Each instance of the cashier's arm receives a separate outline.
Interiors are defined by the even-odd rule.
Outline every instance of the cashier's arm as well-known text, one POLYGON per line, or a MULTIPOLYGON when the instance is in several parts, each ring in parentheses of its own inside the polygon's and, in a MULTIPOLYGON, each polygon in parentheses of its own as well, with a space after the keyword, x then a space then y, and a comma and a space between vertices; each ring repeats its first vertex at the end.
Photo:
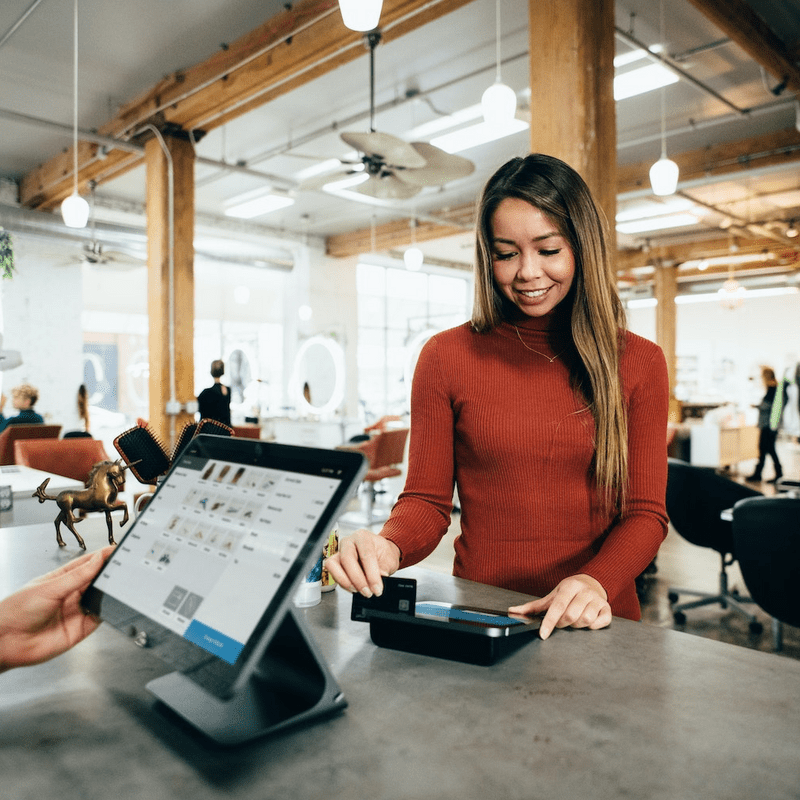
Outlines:
POLYGON ((597 629, 606 627, 611 623, 612 615, 606 592, 597 580, 586 574, 578 574, 564 579, 545 597, 522 605, 509 608, 509 612, 529 616, 544 614, 539 630, 541 639, 547 639, 554 628, 563 628, 567 627, 597 629))
POLYGON ((326 560, 327 569, 336 582, 345 590, 359 593, 366 597, 381 596, 383 589, 383 577, 393 574, 400 566, 400 550, 394 543, 366 529, 362 529, 340 540, 339 552, 326 560))
POLYGON ((80 598, 113 550, 114 546, 107 546, 98 551, 87 554, 47 574, 35 579, 10 596, 0 602, 0 673, 13 668, 41 663, 63 653, 88 636, 99 626, 100 620, 84 612, 80 605, 80 598))

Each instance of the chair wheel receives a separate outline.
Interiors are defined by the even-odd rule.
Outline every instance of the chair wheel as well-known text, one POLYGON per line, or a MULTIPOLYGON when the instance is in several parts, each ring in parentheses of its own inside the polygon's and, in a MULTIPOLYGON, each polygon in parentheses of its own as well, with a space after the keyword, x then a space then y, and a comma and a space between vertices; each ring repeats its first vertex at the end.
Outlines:
POLYGON ((668 599, 670 603, 675 603, 679 600, 679 596, 678 594, 674 592, 670 592, 668 595, 668 599))
POLYGON ((763 633, 763 626, 759 621, 754 621, 749 623, 749 629, 751 633, 757 635, 763 633))
POLYGON ((679 611, 674 613, 673 616, 675 623, 679 625, 682 625, 686 623, 686 617, 684 613, 679 611))

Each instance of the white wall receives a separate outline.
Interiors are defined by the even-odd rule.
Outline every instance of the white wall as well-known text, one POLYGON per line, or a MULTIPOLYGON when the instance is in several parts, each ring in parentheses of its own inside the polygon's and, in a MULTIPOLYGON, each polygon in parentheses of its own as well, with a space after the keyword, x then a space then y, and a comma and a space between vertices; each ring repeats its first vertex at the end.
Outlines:
MULTIPOLYGON (((65 429, 80 427, 76 404, 77 390, 83 379, 83 330, 86 319, 92 332, 125 332, 146 342, 147 320, 147 275, 145 266, 131 269, 87 267, 73 258, 74 247, 62 253, 60 245, 13 233, 16 273, 12 279, 0 281, 0 331, 4 332, 4 347, 22 352, 24 363, 20 368, 0 374, 0 382, 6 394, 17 384, 28 381, 41 390, 37 408, 50 421, 62 424, 65 429)), ((238 326, 282 326, 283 353, 273 353, 263 341, 259 342, 264 363, 254 365, 261 378, 275 362, 280 365, 276 380, 283 392, 282 403, 291 404, 284 394, 297 350, 304 339, 316 334, 332 335, 344 346, 348 388, 343 415, 352 417, 357 413, 356 364, 357 307, 354 259, 334 259, 327 257, 321 247, 290 243, 296 267, 290 272, 225 264, 196 264, 196 334, 208 338, 208 328, 226 331, 224 341, 235 341, 238 326), (307 303, 314 313, 306 323, 298 320, 298 307, 307 303), (246 304, 235 301, 236 288, 245 285, 251 290, 246 304)), ((197 392, 209 383, 207 346, 194 353, 197 392)), ((146 375, 141 377, 138 393, 146 390, 146 375)))
MULTIPOLYGON (((787 368, 800 360, 800 294, 746 298, 742 306, 735 309, 724 308, 717 302, 678 304, 676 319, 676 351, 679 371, 695 369, 698 391, 697 400, 721 400, 747 405, 763 393, 760 381, 749 379, 760 375, 759 365, 771 365, 779 375, 787 368)), ((651 340, 655 339, 655 307, 628 310, 629 329, 651 340)))
POLYGON ((7 414, 16 413, 11 406, 10 389, 23 382, 37 386, 40 394, 36 409, 49 422, 62 424, 64 430, 80 427, 77 406, 77 391, 83 380, 81 313, 82 303, 82 266, 66 251, 61 255, 53 244, 42 244, 38 239, 20 234, 12 234, 16 270, 13 278, 0 280, 0 295, 2 299, 3 348, 21 351, 23 363, 20 367, 0 373, 1 390, 9 397, 5 410, 7 414))

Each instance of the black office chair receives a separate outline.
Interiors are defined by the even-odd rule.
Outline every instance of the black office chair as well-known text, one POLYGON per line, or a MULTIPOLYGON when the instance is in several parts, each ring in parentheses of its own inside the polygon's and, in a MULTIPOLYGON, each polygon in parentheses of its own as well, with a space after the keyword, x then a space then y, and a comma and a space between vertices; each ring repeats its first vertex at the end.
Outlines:
POLYGON ((666 505, 671 524, 681 536, 692 544, 713 549, 720 554, 721 562, 718 593, 711 593, 682 588, 669 587, 669 598, 675 623, 682 624, 686 622, 685 610, 718 603, 723 609, 729 607, 747 617, 751 632, 758 633, 764 628, 743 604, 752 600, 728 589, 727 568, 735 562, 731 522, 722 519, 721 512, 734 506, 736 502, 745 498, 762 496, 760 492, 731 480, 712 468, 695 466, 674 458, 669 458, 666 505), (699 599, 678 604, 680 595, 689 595, 699 599))
POLYGON ((800 598, 797 591, 800 586, 800 496, 777 495, 773 497, 760 497, 741 500, 734 505, 732 528, 735 551, 745 584, 754 602, 773 618, 772 627, 774 650, 782 650, 782 623, 800 627, 800 598))

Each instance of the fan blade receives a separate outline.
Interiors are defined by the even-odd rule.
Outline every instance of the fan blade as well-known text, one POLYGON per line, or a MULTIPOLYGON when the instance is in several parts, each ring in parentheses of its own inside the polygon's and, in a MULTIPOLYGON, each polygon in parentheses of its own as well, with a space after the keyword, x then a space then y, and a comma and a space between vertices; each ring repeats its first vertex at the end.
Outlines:
POLYGON ((378 199, 393 200, 402 200, 412 197, 421 191, 421 187, 412 186, 402 182, 393 174, 388 173, 380 176, 373 176, 367 181, 352 188, 352 190, 378 199))
POLYGON ((428 143, 420 142, 415 142, 411 144, 426 161, 426 166, 420 169, 406 170, 398 170, 396 174, 399 179, 405 183, 420 187, 441 185, 454 180, 465 177, 474 172, 475 165, 466 158, 448 153, 428 143))
POLYGON ((140 266, 146 264, 146 258, 139 257, 131 254, 120 251, 104 251, 102 258, 108 261, 121 265, 140 266))
POLYGON ((410 144, 392 135, 378 132, 365 133, 349 132, 340 133, 341 138, 350 146, 368 156, 376 156, 390 167, 415 168, 425 167, 426 159, 410 144))
POLYGON ((329 172, 313 176, 301 182, 297 188, 298 191, 321 191, 326 184, 341 180, 362 170, 356 170, 343 166, 342 168, 329 172))

